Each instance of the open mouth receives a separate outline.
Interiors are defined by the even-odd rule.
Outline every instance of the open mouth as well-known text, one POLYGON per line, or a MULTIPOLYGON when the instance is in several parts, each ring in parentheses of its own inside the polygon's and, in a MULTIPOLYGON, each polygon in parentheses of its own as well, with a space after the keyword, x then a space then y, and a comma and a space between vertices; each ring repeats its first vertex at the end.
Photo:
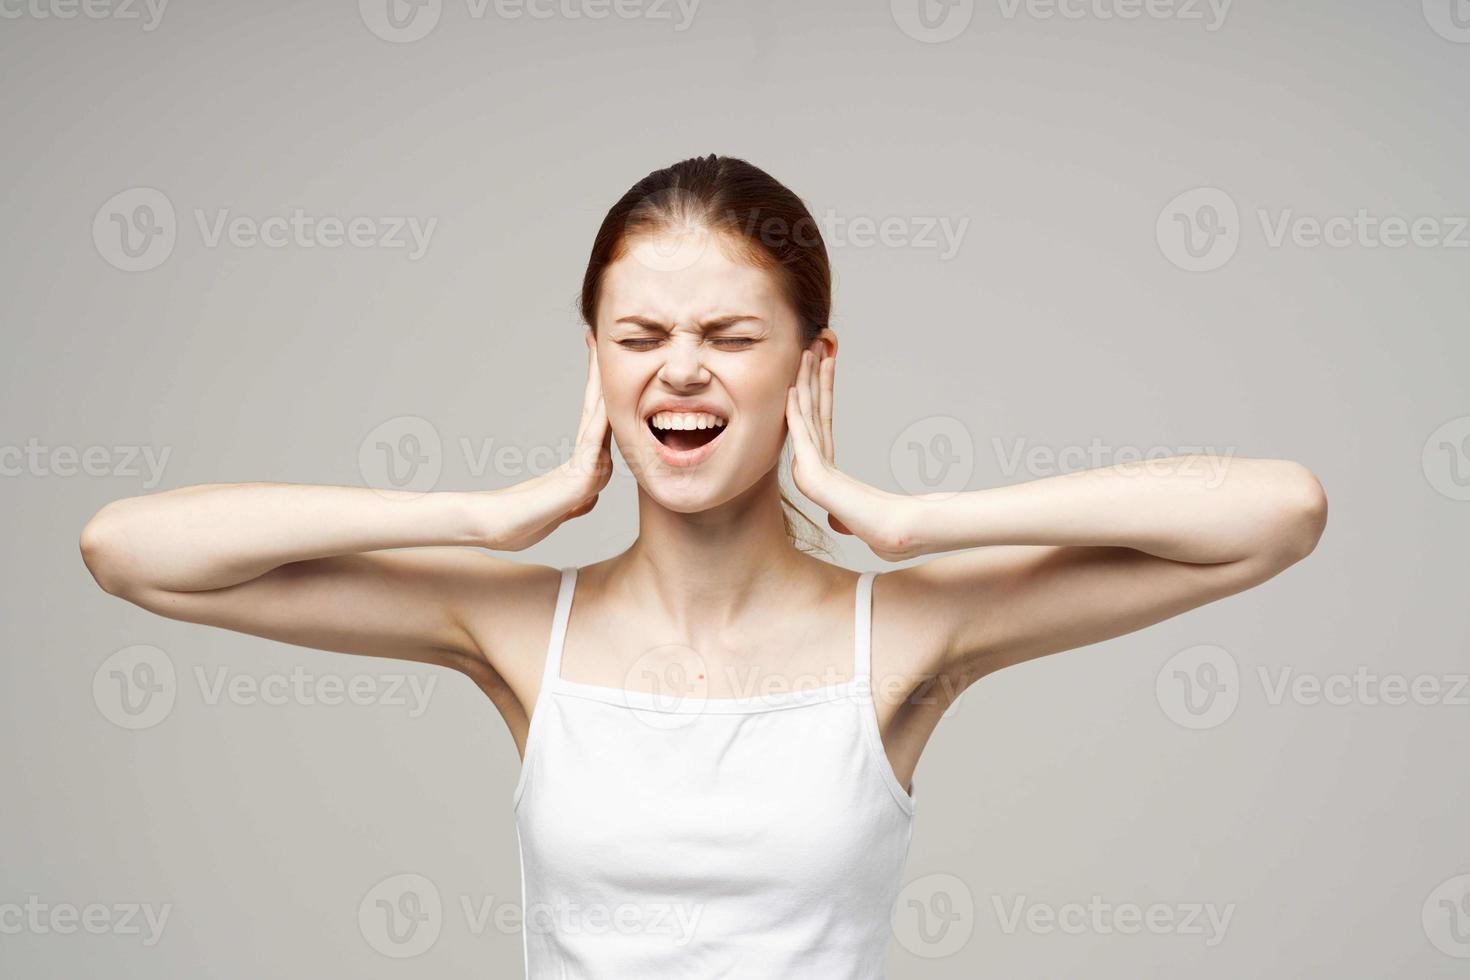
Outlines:
POLYGON ((728 421, 722 417, 706 413, 655 412, 647 420, 647 424, 654 437, 663 445, 676 452, 684 452, 694 450, 713 442, 725 431, 728 421))

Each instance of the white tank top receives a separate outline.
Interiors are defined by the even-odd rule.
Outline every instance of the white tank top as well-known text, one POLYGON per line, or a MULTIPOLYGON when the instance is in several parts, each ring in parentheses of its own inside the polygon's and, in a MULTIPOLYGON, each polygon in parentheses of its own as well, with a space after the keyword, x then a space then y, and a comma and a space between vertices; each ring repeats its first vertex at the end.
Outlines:
POLYGON ((914 813, 913 780, 905 793, 884 752, 869 684, 872 571, 861 574, 856 586, 853 673, 844 683, 751 697, 684 699, 566 680, 559 671, 577 568, 563 567, 541 688, 534 708, 513 801, 522 875, 523 946, 529 980, 882 980, 893 911, 909 849, 914 813))

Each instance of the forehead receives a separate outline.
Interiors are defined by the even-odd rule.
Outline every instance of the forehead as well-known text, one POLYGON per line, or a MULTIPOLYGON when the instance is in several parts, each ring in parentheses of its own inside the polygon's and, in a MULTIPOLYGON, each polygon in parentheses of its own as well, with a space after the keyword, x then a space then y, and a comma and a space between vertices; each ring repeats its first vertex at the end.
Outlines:
POLYGON ((679 236, 641 237, 628 240, 624 254, 608 265, 604 273, 597 314, 599 325, 623 316, 640 315, 677 326, 687 326, 712 317, 737 311, 759 315, 769 323, 795 318, 774 274, 729 254, 718 238, 703 232, 679 236))

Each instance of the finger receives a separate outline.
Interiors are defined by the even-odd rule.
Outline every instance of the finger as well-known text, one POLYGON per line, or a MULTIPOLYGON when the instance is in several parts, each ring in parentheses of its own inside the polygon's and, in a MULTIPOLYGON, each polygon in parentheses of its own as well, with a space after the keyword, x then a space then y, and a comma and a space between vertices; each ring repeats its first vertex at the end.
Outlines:
POLYGON ((804 419, 809 423, 813 412, 809 365, 810 351, 803 351, 801 357, 796 384, 799 411, 804 419))
POLYGON ((809 362, 807 381, 813 421, 818 420, 819 379, 820 369, 818 355, 808 350, 807 354, 809 362))
POLYGON ((597 403, 601 396, 600 385, 600 375, 597 364, 595 347, 588 346, 588 372, 585 386, 581 417, 579 422, 578 439, 582 437, 588 420, 595 410, 597 403))
POLYGON ((799 385, 788 386, 786 404, 786 413, 788 428, 793 444, 793 448, 800 453, 804 453, 810 440, 810 430, 802 416, 799 400, 799 385))
MULTIPOLYGON (((604 465, 604 456, 609 453, 611 433, 611 428, 607 418, 605 402, 600 396, 594 403, 584 434, 577 446, 585 476, 600 476, 604 465)), ((610 462, 610 454, 606 457, 610 462)))
POLYGON ((835 446, 832 432, 833 394, 835 375, 835 357, 827 356, 822 359, 819 372, 818 426, 823 442, 823 451, 829 462, 835 462, 835 446))

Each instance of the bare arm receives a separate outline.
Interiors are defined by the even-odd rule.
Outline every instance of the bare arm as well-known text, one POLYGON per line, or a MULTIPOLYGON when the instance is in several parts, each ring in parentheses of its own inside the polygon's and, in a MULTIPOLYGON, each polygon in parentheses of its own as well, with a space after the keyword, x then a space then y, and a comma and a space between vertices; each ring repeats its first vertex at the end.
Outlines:
POLYGON ((427 661, 464 669, 482 662, 488 654, 466 626, 469 609, 504 599, 507 610, 532 568, 462 546, 517 552, 540 540, 566 520, 590 511, 611 475, 610 434, 597 380, 595 356, 591 356, 583 412, 573 457, 545 475, 496 491, 415 493, 351 487, 272 484, 199 485, 114 501, 103 507, 84 527, 79 541, 83 559, 102 589, 158 614, 326 650, 427 661))
POLYGON ((895 547, 916 554, 974 548, 893 573, 896 587, 910 591, 939 636, 944 654, 939 669, 972 679, 1007 665, 1125 634, 1264 582, 1312 552, 1326 525, 1326 493, 1309 469, 1291 460, 1190 456, 1081 471, 1000 488, 916 499, 895 547))
POLYGON ((383 549, 494 543, 482 528, 489 502, 454 493, 388 495, 362 488, 273 484, 200 485, 115 501, 102 508, 84 527, 79 544, 85 562, 102 589, 160 615, 249 633, 309 647, 459 666, 478 651, 456 610, 456 599, 487 564, 511 564, 460 548, 434 547, 398 552, 383 549))

